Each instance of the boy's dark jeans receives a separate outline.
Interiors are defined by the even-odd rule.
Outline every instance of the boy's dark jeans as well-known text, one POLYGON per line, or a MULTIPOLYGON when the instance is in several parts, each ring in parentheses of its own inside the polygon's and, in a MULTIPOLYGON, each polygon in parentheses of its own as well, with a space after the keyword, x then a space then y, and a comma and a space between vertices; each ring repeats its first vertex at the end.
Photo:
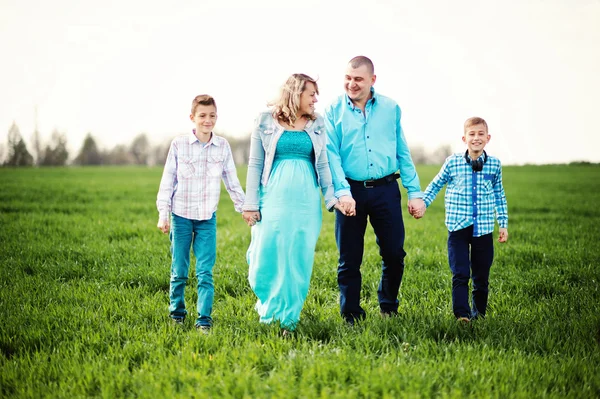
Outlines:
POLYGON ((452 282, 452 294, 453 312, 456 317, 476 318, 485 316, 488 300, 488 291, 489 273, 493 260, 494 250, 492 233, 477 237, 473 237, 473 225, 464 229, 448 233, 448 260, 453 275, 452 282), (472 281, 473 287, 472 294, 472 310, 469 304, 468 293, 470 277, 472 281))

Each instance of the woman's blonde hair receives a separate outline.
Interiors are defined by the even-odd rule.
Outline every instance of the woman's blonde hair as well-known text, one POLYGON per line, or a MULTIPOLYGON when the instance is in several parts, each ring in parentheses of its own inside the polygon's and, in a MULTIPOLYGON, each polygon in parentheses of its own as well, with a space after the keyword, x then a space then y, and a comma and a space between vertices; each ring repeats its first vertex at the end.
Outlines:
POLYGON ((298 117, 304 116, 311 120, 315 120, 316 118, 313 114, 297 115, 300 107, 300 96, 306 88, 306 84, 310 82, 314 84, 316 93, 319 94, 318 88, 316 80, 305 74, 292 74, 281 88, 279 98, 275 101, 268 104, 273 107, 272 115, 277 120, 293 126, 298 117))

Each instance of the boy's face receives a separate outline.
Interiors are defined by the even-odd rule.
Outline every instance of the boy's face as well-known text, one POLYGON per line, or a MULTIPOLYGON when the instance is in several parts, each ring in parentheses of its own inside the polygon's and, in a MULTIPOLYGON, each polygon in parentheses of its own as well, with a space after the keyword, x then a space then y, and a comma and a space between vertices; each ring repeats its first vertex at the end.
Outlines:
POLYGON ((463 142, 465 142, 470 153, 481 153, 486 145, 489 141, 491 137, 488 133, 484 124, 478 124, 467 127, 463 137, 463 142))
POLYGON ((316 90, 315 85, 311 82, 306 82, 305 88, 303 92, 301 93, 300 98, 300 103, 298 113, 300 115, 313 115, 315 111, 315 106, 314 104, 318 102, 316 90))
POLYGON ((352 68, 351 64, 348 64, 345 75, 344 86, 345 91, 349 98, 354 102, 358 102, 360 103, 369 99, 371 87, 374 85, 376 79, 375 75, 370 74, 366 65, 362 65, 356 69, 352 68))
POLYGON ((215 126, 217 119, 216 107, 213 105, 205 105, 199 104, 196 109, 194 114, 190 114, 190 118, 194 124, 197 134, 210 134, 215 126))

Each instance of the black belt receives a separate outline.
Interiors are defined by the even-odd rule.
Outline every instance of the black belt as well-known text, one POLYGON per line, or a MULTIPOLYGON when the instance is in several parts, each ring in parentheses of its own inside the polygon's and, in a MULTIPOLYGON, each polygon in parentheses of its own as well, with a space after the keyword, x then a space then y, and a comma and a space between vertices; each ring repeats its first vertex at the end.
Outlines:
POLYGON ((347 178, 345 179, 351 184, 358 184, 362 185, 366 188, 371 188, 388 184, 397 180, 401 176, 397 173, 394 173, 387 176, 374 180, 358 181, 347 178))

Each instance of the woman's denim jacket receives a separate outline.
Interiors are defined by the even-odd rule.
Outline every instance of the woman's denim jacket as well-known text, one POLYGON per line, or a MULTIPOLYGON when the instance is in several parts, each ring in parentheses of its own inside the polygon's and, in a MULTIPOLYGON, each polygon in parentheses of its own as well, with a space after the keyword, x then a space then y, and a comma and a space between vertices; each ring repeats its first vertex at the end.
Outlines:
MULTIPOLYGON (((263 112, 257 117, 251 139, 248 169, 246 183, 246 197, 243 207, 243 211, 259 211, 259 181, 262 186, 267 186, 273 164, 277 143, 285 129, 274 120, 271 109, 263 112)), ((316 113, 316 121, 308 121, 304 129, 308 134, 312 141, 315 157, 315 167, 318 183, 320 185, 327 209, 331 211, 338 200, 334 195, 334 189, 327 156, 326 145, 327 136, 323 118, 316 113)), ((290 185, 295 183, 291 180, 290 185)))

